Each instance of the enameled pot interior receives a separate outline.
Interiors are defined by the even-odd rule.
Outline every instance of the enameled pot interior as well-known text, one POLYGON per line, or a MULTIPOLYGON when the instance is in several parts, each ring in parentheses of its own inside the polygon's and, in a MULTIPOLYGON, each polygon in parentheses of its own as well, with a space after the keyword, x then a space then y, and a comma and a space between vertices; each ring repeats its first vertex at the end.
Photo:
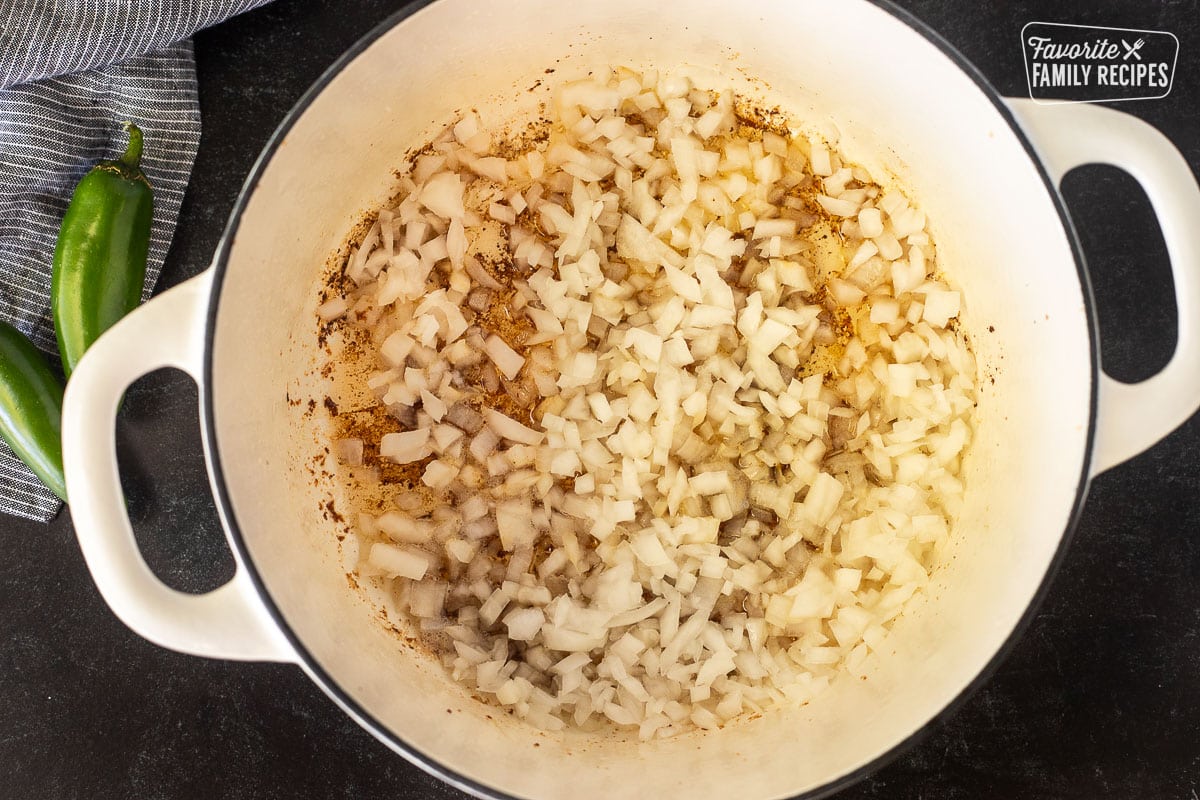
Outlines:
POLYGON ((1006 117, 969 74, 909 24, 867 2, 752 0, 733 7, 719 0, 482 3, 442 0, 405 17, 345 65, 295 116, 255 175, 218 266, 206 405, 213 441, 214 472, 234 537, 314 678, 384 741, 467 787, 526 797, 774 798, 795 795, 831 783, 872 761, 917 731, 969 685, 1013 631, 1045 576, 1082 491, 1094 375, 1085 296, 1068 234, 1050 189, 1006 117), (976 438, 966 468, 969 501, 929 588, 899 620, 865 680, 843 680, 807 707, 774 713, 721 731, 646 744, 616 739, 540 734, 469 698, 432 663, 385 629, 344 576, 336 516, 321 512, 329 482, 312 479, 326 441, 320 414, 308 412, 308 399, 319 406, 328 388, 316 369, 316 290, 321 270, 359 215, 389 196, 406 152, 469 107, 493 123, 534 108, 551 83, 608 63, 658 69, 690 64, 780 107, 816 129, 838 128, 843 150, 885 182, 896 179, 929 215, 943 273, 965 292, 967 325, 981 366, 976 438))

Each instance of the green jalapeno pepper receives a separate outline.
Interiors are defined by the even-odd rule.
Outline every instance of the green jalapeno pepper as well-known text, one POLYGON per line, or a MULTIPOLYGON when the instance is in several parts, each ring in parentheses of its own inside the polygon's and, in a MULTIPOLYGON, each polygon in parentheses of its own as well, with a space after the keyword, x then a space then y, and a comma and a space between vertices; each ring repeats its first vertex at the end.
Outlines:
POLYGON ((68 377, 89 346, 106 330, 138 305, 144 285, 152 215, 152 190, 139 165, 142 151, 142 133, 136 125, 125 123, 130 138, 125 153, 117 160, 99 162, 78 184, 62 223, 54 255, 51 299, 54 324, 64 371, 68 377))
POLYGON ((61 442, 61 418, 64 388, 60 379, 54 374, 42 353, 19 331, 0 320, 0 435, 16 454, 55 495, 66 501, 61 442))

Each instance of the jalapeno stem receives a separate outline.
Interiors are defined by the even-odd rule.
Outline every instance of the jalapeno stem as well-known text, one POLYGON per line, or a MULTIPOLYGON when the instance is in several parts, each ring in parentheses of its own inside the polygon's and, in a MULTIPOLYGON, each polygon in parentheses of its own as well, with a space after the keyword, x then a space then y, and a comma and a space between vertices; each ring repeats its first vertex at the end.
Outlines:
POLYGON ((124 164, 135 169, 139 167, 143 148, 143 134, 139 127, 135 124, 131 122, 124 122, 123 126, 129 135, 129 141, 126 149, 119 160, 124 164))

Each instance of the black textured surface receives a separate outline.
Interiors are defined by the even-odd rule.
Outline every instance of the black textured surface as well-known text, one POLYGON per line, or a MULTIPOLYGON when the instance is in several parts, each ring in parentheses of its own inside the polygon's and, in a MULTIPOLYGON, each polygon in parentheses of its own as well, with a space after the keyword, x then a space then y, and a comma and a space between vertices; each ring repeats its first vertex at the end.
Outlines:
MULTIPOLYGON (((1193 419, 1158 447, 1094 481, 1074 543, 1041 611, 1005 662, 953 717, 931 728, 919 744, 838 799, 1200 798, 1200 420, 1193 419)), ((402 761, 351 722, 294 667, 208 661, 164 651, 129 632, 105 607, 85 569, 66 513, 46 527, 0 517, 4 554, 0 568, 0 798, 448 798, 461 796, 402 761)), ((204 132, 189 194, 160 288, 176 284, 206 268, 245 175, 271 131, 308 85, 349 45, 398 6, 381 0, 283 0, 196 37, 204 132)), ((207 491, 192 384, 176 372, 148 375, 129 391, 119 430, 122 472, 140 541, 153 568, 174 587, 204 591, 228 578, 233 568, 207 491)), ((1090 262, 1104 334, 1103 357, 1110 372, 1123 379, 1145 378, 1170 358, 1177 324, 1166 255, 1146 200, 1133 181, 1114 169, 1088 168, 1069 176, 1065 190, 1090 262)), ((959 48, 1006 95, 1026 91, 1018 32, 1030 20, 1169 30, 1181 40, 1175 88, 1166 99, 1121 104, 1171 137, 1193 166, 1200 164, 1197 66, 1200 62, 1200 10, 1196 2, 1027 2, 978 7, 953 0, 912 0, 901 3, 959 48)))

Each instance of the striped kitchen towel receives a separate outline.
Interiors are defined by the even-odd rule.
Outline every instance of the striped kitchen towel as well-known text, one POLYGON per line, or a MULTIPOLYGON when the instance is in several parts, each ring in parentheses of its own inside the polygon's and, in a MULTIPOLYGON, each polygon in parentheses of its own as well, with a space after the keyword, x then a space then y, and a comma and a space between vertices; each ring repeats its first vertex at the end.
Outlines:
MULTIPOLYGON (((191 35, 198 30, 269 1, 259 0, 0 0, 0 318, 14 324, 58 363, 49 303, 52 258, 59 224, 76 183, 98 159, 117 157, 127 141, 120 123, 129 120, 145 132, 144 170, 155 191, 155 207, 144 296, 150 294, 165 258, 199 142, 200 121, 191 35)), ((55 516, 61 503, 0 443, 0 512, 43 521, 55 516)))

